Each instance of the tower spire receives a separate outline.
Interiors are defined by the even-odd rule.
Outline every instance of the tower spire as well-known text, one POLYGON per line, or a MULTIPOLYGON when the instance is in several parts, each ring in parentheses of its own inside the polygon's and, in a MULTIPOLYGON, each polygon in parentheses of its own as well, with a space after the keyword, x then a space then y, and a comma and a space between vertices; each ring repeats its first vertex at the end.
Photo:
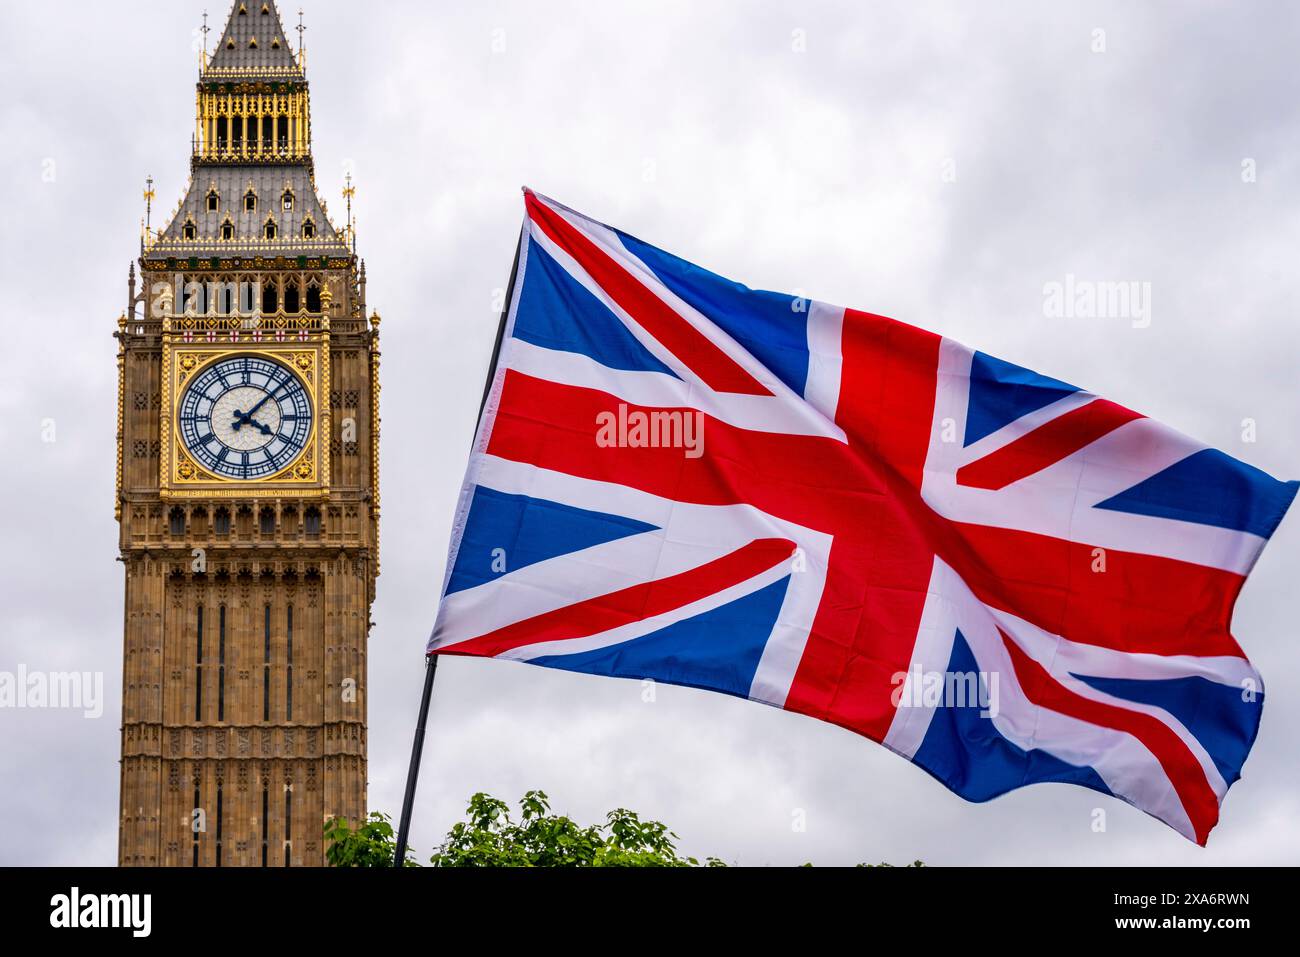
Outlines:
POLYGON ((258 76, 262 75, 284 77, 300 73, 291 50, 274 0, 234 0, 227 23, 218 40, 212 57, 204 71, 207 78, 258 76))
POLYGON ((224 28, 197 82, 190 186, 181 206, 160 230, 152 230, 148 208, 142 227, 142 247, 163 258, 181 252, 187 260, 200 252, 233 252, 232 242, 262 253, 345 256, 354 251, 351 213, 348 229, 336 228, 329 220, 313 181, 309 84, 288 41, 274 0, 234 0, 224 28))

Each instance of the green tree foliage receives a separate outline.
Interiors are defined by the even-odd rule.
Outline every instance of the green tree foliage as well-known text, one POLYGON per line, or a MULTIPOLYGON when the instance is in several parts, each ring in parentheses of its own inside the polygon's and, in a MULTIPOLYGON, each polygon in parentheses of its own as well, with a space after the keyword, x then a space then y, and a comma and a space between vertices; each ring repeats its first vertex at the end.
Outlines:
MULTIPOLYGON (((519 802, 519 820, 514 819, 507 803, 484 793, 476 793, 469 801, 465 820, 454 825, 429 862, 437 867, 700 867, 698 859, 677 854, 676 837, 662 822, 642 821, 636 813, 622 808, 607 813, 604 824, 583 826, 566 816, 554 814, 544 791, 529 791, 519 802)), ((332 818, 325 826, 328 864, 339 867, 391 867, 395 853, 395 833, 387 814, 373 812, 354 830, 345 818, 332 818)), ((726 866, 723 862, 710 856, 703 866, 726 866)), ((420 867, 409 851, 404 867, 420 867)), ((862 864, 858 867, 892 867, 884 863, 878 865, 862 864)), ((924 867, 918 860, 908 867, 924 867)))
MULTIPOLYGON (((528 792, 519 802, 519 820, 513 819, 507 803, 484 793, 476 793, 469 801, 465 821, 456 823, 430 861, 436 867, 699 867, 699 860, 677 854, 674 835, 662 822, 642 821, 636 813, 622 808, 609 812, 603 825, 582 826, 568 817, 552 813, 546 793, 536 790, 528 792)), ((367 820, 355 829, 344 818, 334 818, 325 824, 328 864, 340 867, 391 867, 395 853, 395 834, 388 815, 373 811, 367 820)), ((722 862, 710 857, 706 866, 722 866, 722 862)), ((404 866, 419 866, 409 854, 404 866)))
POLYGON ((662 822, 642 821, 636 813, 622 808, 609 812, 603 825, 582 826, 568 817, 552 813, 546 793, 531 790, 519 801, 519 820, 513 819, 506 803, 481 792, 470 798, 465 821, 455 824, 430 861, 436 867, 698 867, 697 859, 678 855, 674 841, 676 837, 662 822))
MULTIPOLYGON (((395 833, 388 815, 380 812, 371 812, 368 818, 353 830, 345 818, 332 818, 325 824, 324 833, 327 844, 326 859, 332 867, 392 867, 395 853, 395 833)), ((409 855, 405 866, 419 866, 409 855)))

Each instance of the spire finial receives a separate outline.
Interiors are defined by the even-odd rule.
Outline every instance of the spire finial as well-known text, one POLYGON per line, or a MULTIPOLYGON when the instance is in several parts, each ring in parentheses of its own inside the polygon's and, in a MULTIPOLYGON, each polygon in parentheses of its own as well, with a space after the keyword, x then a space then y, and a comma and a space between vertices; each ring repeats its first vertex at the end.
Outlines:
POLYGON ((305 41, 304 35, 307 29, 303 21, 303 10, 300 8, 298 12, 299 16, 299 22, 296 28, 299 36, 299 45, 297 53, 298 62, 298 66, 300 70, 305 72, 306 68, 305 41))
POLYGON ((350 170, 346 175, 346 184, 343 192, 347 205, 347 228, 349 237, 352 241, 354 252, 355 250, 355 223, 352 212, 352 200, 356 192, 355 188, 352 184, 353 180, 350 170))
POLYGON ((156 194, 153 188, 154 181, 151 175, 148 175, 146 183, 146 188, 143 194, 143 198, 146 203, 146 230, 151 224, 151 207, 152 201, 156 194))
POLYGON ((207 47, 207 36, 209 32, 208 22, 208 13, 205 9, 202 15, 202 20, 203 24, 200 31, 203 36, 203 54, 206 59, 207 47))

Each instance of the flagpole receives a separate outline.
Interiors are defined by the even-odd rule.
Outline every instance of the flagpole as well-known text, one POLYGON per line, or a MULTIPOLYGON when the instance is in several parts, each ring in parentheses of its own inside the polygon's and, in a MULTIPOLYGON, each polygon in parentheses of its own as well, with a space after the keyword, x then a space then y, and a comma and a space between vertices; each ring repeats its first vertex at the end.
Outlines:
MULTIPOLYGON (((398 830, 394 859, 394 867, 402 867, 406 856, 411 819, 423 749, 426 725, 438 660, 437 654, 426 654, 426 671, 412 749, 398 830)), ((497 368, 515 287, 523 236, 522 230, 517 244, 503 307, 500 315, 492 354, 485 382, 477 422, 481 422, 497 368)))

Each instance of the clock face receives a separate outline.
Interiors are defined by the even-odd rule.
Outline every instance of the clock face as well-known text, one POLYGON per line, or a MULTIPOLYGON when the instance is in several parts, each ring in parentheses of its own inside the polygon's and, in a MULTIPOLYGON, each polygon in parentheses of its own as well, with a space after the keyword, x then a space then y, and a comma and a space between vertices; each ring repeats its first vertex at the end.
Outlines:
POLYGON ((220 477, 237 480, 253 480, 268 477, 288 467, 306 447, 311 432, 312 408, 308 391, 301 379, 286 366, 264 356, 229 356, 206 367, 188 384, 181 399, 178 418, 179 436, 199 466, 220 477))

